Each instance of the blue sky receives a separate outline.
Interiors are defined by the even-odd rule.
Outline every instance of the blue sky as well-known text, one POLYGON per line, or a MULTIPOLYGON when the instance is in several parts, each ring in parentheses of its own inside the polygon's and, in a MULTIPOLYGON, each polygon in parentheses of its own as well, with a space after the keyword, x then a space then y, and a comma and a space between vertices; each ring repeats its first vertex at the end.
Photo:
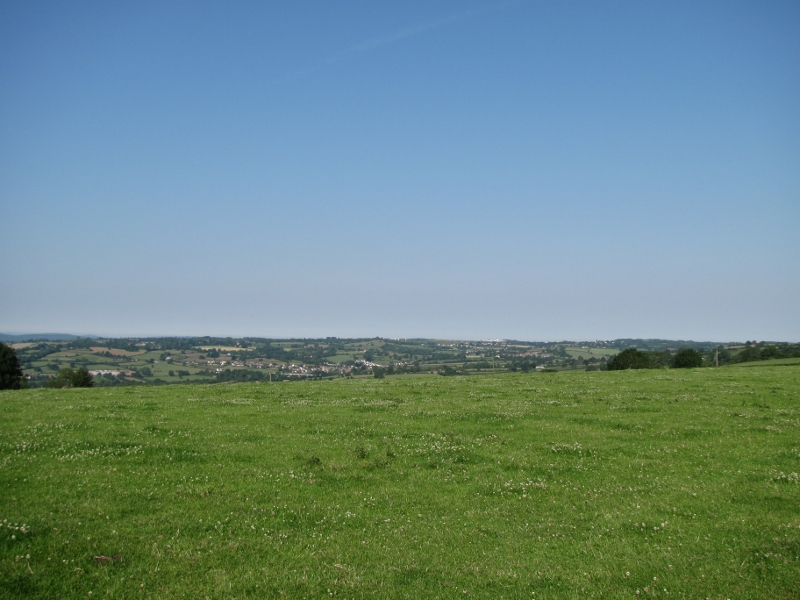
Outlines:
POLYGON ((0 331, 118 335, 386 336, 549 340, 642 337, 726 340, 800 340, 800 4, 793 2, 11 2, 0 4, 0 331))

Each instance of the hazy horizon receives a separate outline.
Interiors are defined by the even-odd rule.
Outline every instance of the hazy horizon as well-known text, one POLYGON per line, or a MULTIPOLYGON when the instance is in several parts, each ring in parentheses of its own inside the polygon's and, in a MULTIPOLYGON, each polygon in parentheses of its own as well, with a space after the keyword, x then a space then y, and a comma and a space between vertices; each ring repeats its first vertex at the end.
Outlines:
MULTIPOLYGON (((9 336, 20 337, 29 336, 37 338, 48 335, 55 336, 72 336, 76 338, 105 340, 122 339, 193 338, 269 339, 276 340, 294 340, 337 339, 341 340, 354 339, 413 340, 436 340, 456 342, 502 342, 543 343, 547 344, 576 342, 577 343, 611 342, 629 339, 640 339, 644 341, 670 341, 702 344, 715 343, 723 344, 766 343, 766 344, 792 342, 788 340, 713 340, 670 338, 625 338, 590 339, 582 338, 560 339, 485 338, 394 337, 380 336, 320 336, 316 337, 280 336, 266 336, 244 335, 239 336, 203 334, 193 335, 180 335, 149 334, 122 336, 87 333, 81 334, 76 334, 65 332, 56 333, 52 332, 36 333, 27 332, 21 333, 13 333, 2 331, 0 336, 9 336)), ((1 338, 0 342, 5 343, 1 338)))

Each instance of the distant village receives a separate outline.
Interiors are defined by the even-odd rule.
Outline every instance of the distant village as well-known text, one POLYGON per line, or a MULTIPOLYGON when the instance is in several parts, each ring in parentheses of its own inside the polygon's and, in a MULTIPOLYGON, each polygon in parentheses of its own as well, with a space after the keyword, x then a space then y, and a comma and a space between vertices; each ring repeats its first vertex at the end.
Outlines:
POLYGON ((123 338, 75 338, 58 340, 34 339, 11 342, 20 359, 26 380, 31 387, 46 386, 63 369, 85 368, 98 386, 178 384, 192 382, 217 383, 239 381, 285 381, 334 378, 441 375, 446 376, 506 372, 539 372, 571 370, 605 370, 610 360, 623 350, 632 348, 647 352, 656 359, 666 361, 681 348, 692 348, 701 353, 708 364, 730 361, 781 358, 800 351, 791 345, 768 342, 747 342, 721 345, 711 342, 627 339, 580 342, 532 342, 498 339, 473 341, 381 338, 359 339, 326 338, 318 339, 216 338, 207 337, 123 338))

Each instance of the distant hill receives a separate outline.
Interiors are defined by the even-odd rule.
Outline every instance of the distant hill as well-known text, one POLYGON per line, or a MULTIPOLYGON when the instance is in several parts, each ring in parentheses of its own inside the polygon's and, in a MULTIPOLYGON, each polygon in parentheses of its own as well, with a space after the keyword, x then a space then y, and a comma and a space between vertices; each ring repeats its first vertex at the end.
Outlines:
MULTIPOLYGON (((35 341, 68 341, 78 339, 82 337, 70 334, 47 333, 41 334, 21 334, 17 335, 0 333, 0 342, 10 342, 14 343, 18 342, 35 341)), ((82 336, 84 337, 92 337, 90 336, 82 336)))

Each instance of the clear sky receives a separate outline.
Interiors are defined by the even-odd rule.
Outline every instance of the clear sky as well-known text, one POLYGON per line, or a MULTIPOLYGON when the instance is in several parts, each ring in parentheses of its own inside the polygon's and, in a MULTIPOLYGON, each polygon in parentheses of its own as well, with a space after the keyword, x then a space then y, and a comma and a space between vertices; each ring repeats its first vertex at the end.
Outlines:
POLYGON ((122 335, 386 336, 548 340, 650 337, 716 340, 800 340, 800 2, 747 2, 486 2, 465 1, 209 2, 34 2, 9 0, 0 4, 0 331, 122 335))

